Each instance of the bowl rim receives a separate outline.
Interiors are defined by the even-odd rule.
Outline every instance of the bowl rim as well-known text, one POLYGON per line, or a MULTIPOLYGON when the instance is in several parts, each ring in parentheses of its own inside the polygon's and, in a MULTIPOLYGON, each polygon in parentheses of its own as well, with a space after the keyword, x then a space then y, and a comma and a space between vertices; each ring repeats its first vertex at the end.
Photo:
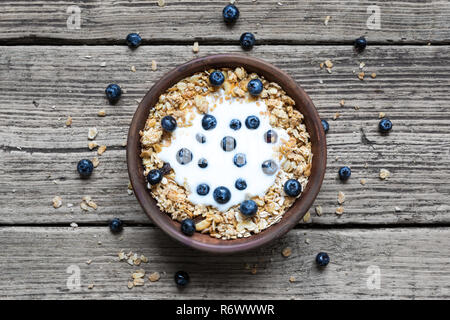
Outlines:
POLYGON ((192 248, 211 253, 233 253, 245 251, 262 246, 282 236, 295 226, 311 207, 320 189, 324 177, 327 159, 326 140, 320 117, 312 101, 303 89, 288 74, 266 61, 243 54, 217 54, 196 58, 176 67, 161 77, 150 89, 139 104, 133 116, 129 130, 127 140, 126 154, 128 173, 136 198, 151 221, 171 237, 179 242, 192 248), (176 224, 167 213, 161 211, 156 205, 156 201, 148 191, 143 174, 142 160, 140 156, 141 148, 139 131, 143 129, 150 110, 158 100, 160 95, 173 85, 182 79, 192 74, 213 68, 238 67, 244 67, 247 71, 255 72, 270 81, 278 83, 283 89, 296 103, 296 108, 300 109, 305 118, 305 124, 311 140, 312 149, 314 149, 310 179, 303 193, 285 213, 280 221, 259 233, 246 238, 242 238, 235 240, 224 240, 212 238, 207 234, 196 233, 191 237, 184 235, 176 224), (308 117, 304 114, 307 110, 308 117))

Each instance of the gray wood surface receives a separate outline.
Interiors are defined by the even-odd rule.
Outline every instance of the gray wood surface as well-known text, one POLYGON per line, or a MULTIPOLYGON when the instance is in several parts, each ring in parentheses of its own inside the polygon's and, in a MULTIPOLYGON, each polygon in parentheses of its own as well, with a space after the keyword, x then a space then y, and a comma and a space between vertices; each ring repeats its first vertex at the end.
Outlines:
POLYGON ((381 298, 410 299, 421 299, 450 298, 450 248, 447 243, 450 236, 449 228, 409 228, 365 230, 361 229, 337 230, 294 230, 268 247, 251 252, 232 256, 221 256, 207 255, 182 247, 155 228, 126 228, 121 236, 113 236, 106 227, 93 227, 81 228, 1 227, 0 232, 0 243, 4 244, 0 258, 0 299, 30 298, 67 299, 89 298, 94 299, 106 298, 169 299, 318 299, 377 299, 381 298), (127 289, 127 283, 133 272, 141 268, 148 274, 157 271, 162 275, 158 282, 150 282, 146 277, 144 286, 127 289), (117 254, 122 249, 146 255, 150 259, 148 263, 133 267, 124 262, 119 262, 117 254), (73 264, 80 268, 81 287, 79 291, 70 291, 66 285, 69 274, 65 271, 73 264), (178 290, 173 281, 173 274, 180 269, 189 272, 192 281, 185 290, 178 290), (318 269, 314 262, 315 256, 321 249, 330 252, 331 262, 324 270, 318 269), (379 267, 380 285, 377 290, 373 281, 368 287, 367 283, 372 271, 379 267), (289 246, 293 252, 288 258, 282 257, 281 250, 289 246), (252 274, 252 270, 256 265, 256 274, 252 274), (289 282, 291 276, 295 278, 295 282, 289 282), (93 283, 93 289, 88 288, 93 283))
MULTIPOLYGON (((64 46, 60 47, 36 46, 0 47, 0 68, 2 93, 0 123, 1 147, 0 168, 3 177, 0 186, 0 224, 30 223, 67 224, 71 222, 104 223, 115 215, 134 223, 149 223, 135 199, 127 193, 128 178, 126 168, 124 143, 130 121, 138 102, 157 79, 178 64, 195 57, 189 46, 144 46, 131 53, 125 46, 64 46), (96 141, 108 147, 91 179, 80 181, 75 170, 78 159, 95 157, 97 152, 88 150, 87 132, 90 127, 97 127, 99 132, 96 141), (118 105, 110 106, 104 96, 104 89, 110 81, 119 83, 126 91, 118 105), (82 212, 79 204, 83 195, 90 195, 99 205, 98 211, 82 212), (54 195, 63 197, 63 206, 56 210, 50 205, 54 195), (158 71, 149 70, 152 59, 158 61, 158 71), (74 119, 71 127, 65 127, 65 121, 69 115, 74 119), (107 117, 96 116, 99 109, 106 109, 107 117), (129 71, 133 64, 137 72, 129 71), (75 205, 71 208, 67 207, 68 202, 75 205), (106 67, 99 66, 106 61, 106 67)), ((319 224, 448 224, 450 203, 450 115, 448 91, 450 84, 450 59, 447 46, 371 46, 363 55, 354 55, 349 46, 260 46, 250 53, 273 63, 292 75, 311 96, 321 116, 329 121, 331 128, 327 136, 329 160, 325 180, 316 204, 323 208, 324 214, 318 218, 312 209, 312 222, 319 224), (394 123, 393 133, 386 137, 377 132, 378 112, 384 112, 394 123), (337 169, 343 165, 350 165, 354 174, 346 184, 337 180, 337 169), (360 61, 366 62, 367 73, 376 72, 378 77, 360 81, 352 71, 359 72, 360 61), (339 190, 346 194, 345 211, 342 216, 335 215, 339 190), (331 74, 319 68, 319 63, 331 58, 335 65, 331 74), (392 176, 386 181, 378 179, 381 168, 391 170, 392 176), (337 111, 342 115, 336 121, 331 120, 337 111), (339 105, 341 99, 345 100, 344 108, 339 105), (360 179, 366 179, 366 184, 361 186, 360 179)), ((234 46, 201 46, 201 55, 242 51, 234 46)))
POLYGON ((242 32, 253 31, 260 43, 316 43, 324 41, 351 43, 357 36, 366 35, 372 42, 389 44, 393 42, 414 43, 450 43, 450 30, 448 26, 448 17, 450 13, 450 3, 445 0, 422 1, 418 0, 399 1, 337 0, 324 1, 304 0, 278 0, 237 1, 241 14, 237 24, 230 29, 223 22, 222 9, 229 1, 213 1, 165 0, 166 5, 160 8, 155 1, 116 1, 112 0, 82 1, 21 1, 7 0, 0 3, 2 18, 0 33, 0 40, 18 43, 45 43, 49 40, 62 43, 90 44, 107 43, 123 43, 128 32, 140 32, 147 43, 185 43, 197 40, 210 43, 237 42, 242 32), (368 29, 367 20, 372 14, 367 8, 372 5, 378 5, 380 12, 381 29, 368 29), (79 6, 80 14, 80 29, 68 29, 67 20, 71 14, 66 10, 73 5, 79 6), (331 17, 327 25, 323 24, 327 16, 331 17))
POLYGON ((78 298, 107 299, 141 298, 154 299, 313 299, 372 298, 423 299, 450 298, 450 113, 448 92, 450 87, 450 3, 442 0, 368 1, 257 0, 237 1, 242 16, 231 29, 222 22, 221 10, 229 1, 207 1, 165 0, 165 7, 158 7, 157 1, 43 1, 4 1, 0 2, 0 208, 0 299, 73 299, 78 298), (208 255, 185 248, 172 241, 149 221, 133 195, 129 195, 124 146, 130 121, 139 101, 153 84, 167 71, 195 57, 217 53, 242 52, 238 44, 240 34, 247 31, 255 32, 258 44, 248 54, 268 61, 289 73, 310 95, 322 118, 329 120, 327 173, 320 193, 311 211, 311 218, 268 247, 235 256, 208 255), (80 180, 75 170, 78 160, 97 156, 95 151, 89 151, 87 133, 90 126, 98 129, 97 144, 108 146, 90 180, 80 180), (140 268, 161 273, 162 280, 129 290, 126 285, 133 271, 140 268), (151 261, 136 268, 118 260, 117 254, 121 249, 146 255, 151 261), (110 106, 104 96, 104 88, 111 82, 119 83, 125 92, 118 105, 110 106), (71 292, 66 286, 69 265, 81 268, 81 291, 71 292), (173 273, 181 269, 188 271, 193 279, 187 290, 178 291, 173 282, 173 273), (380 7, 381 30, 367 28, 368 6, 376 4, 380 7), (80 7, 81 29, 73 30, 67 28, 68 6, 80 7), (141 32, 144 44, 136 50, 126 48, 124 39, 129 32, 141 32), (386 137, 377 132, 380 111, 393 121, 393 131, 386 137), (119 217, 127 223, 122 235, 111 235, 106 224, 112 217, 119 217), (313 261, 318 251, 328 251, 332 261, 326 269, 318 270, 313 261), (381 270, 380 289, 368 289, 369 267, 381 270), (362 34, 368 38, 369 45, 363 54, 355 54, 351 42, 362 34), (337 169, 343 165, 352 166, 352 178, 345 184, 337 180, 337 169), (82 211, 78 205, 86 194, 98 204, 98 210, 82 211), (339 190, 345 193, 344 213, 339 217, 335 214, 339 190), (333 60, 332 74, 318 65, 328 59, 333 60), (390 170, 391 177, 384 181, 378 178, 380 168, 390 170), (365 62, 365 81, 357 79, 360 62, 365 62), (51 199, 62 196, 63 206, 54 210, 51 199), (289 245, 294 253, 288 258, 282 257, 281 250, 289 245), (200 51, 197 55, 192 52, 193 41, 200 41, 200 51), (322 206, 323 215, 315 215, 315 206, 322 206), (70 127, 64 126, 68 115, 74 120, 70 127), (158 69, 151 72, 151 60, 157 61, 158 69), (99 109, 106 109, 106 117, 97 117, 99 109), (81 227, 74 229, 68 226, 74 221, 81 227), (331 120, 338 111, 341 115, 336 121, 331 120))

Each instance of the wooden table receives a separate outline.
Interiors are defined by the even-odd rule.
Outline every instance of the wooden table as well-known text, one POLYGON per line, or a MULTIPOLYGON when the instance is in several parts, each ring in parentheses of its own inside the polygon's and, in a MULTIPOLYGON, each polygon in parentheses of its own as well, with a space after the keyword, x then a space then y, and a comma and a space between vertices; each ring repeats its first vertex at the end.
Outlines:
POLYGON ((0 3, 0 248, 0 298, 67 299, 90 298, 253 299, 392 298, 450 298, 450 53, 450 6, 448 1, 376 1, 374 24, 367 24, 374 2, 354 0, 345 1, 273 0, 237 1, 242 15, 237 24, 230 28, 222 22, 221 11, 228 1, 205 1, 166 0, 164 6, 158 6, 157 1, 21 1, 5 0, 0 3), (242 52, 238 44, 240 33, 252 31, 257 37, 257 46, 246 54, 267 60, 292 75, 312 98, 321 116, 329 121, 327 172, 322 189, 307 219, 278 241, 257 251, 231 256, 208 255, 185 248, 172 241, 149 221, 133 195, 129 194, 124 145, 130 120, 141 98, 159 77, 179 64, 196 57, 215 53, 242 52), (161 279, 132 289, 126 287, 132 273, 138 268, 161 274, 161 279), (96 157, 101 161, 90 180, 80 180, 75 168, 79 159, 96 157), (119 103, 111 107, 105 99, 104 90, 109 83, 119 83, 125 91, 119 103), (146 255, 150 261, 134 267, 118 260, 120 249, 146 255), (88 149, 87 132, 92 126, 98 129, 97 143, 108 147, 101 157, 88 149), (180 292, 173 283, 173 273, 181 269, 190 273, 191 284, 180 292), (377 132, 380 111, 393 121, 393 131, 386 137, 377 132), (130 50, 124 43, 129 32, 140 32, 145 42, 136 50, 130 50), (127 224, 121 236, 109 233, 108 221, 117 216, 127 224), (321 250, 331 255, 331 264, 321 271, 315 266, 314 257, 321 250), (362 55, 353 52, 352 41, 362 35, 367 37, 369 45, 362 55), (352 176, 346 184, 337 180, 337 170, 342 164, 352 167, 352 176), (80 207, 82 196, 91 196, 98 206, 97 210, 83 211, 80 207), (345 193, 344 214, 335 214, 339 190, 345 193), (334 63, 330 73, 318 66, 328 58, 334 63), (56 210, 51 204, 55 196, 62 197, 62 206, 56 210), (67 285, 79 272, 81 287, 67 285), (386 181, 379 178, 381 168, 392 173, 386 181), (76 28, 76 7, 80 9, 80 29, 76 28), (280 253, 287 246, 293 250, 288 258, 280 253), (199 41, 199 54, 192 52, 193 41, 199 41), (376 26, 378 8, 380 13, 381 29, 376 26), (366 73, 363 81, 356 76, 362 69, 366 73), (100 108, 106 111, 106 117, 96 116, 100 108), (64 125, 69 115, 74 120, 70 126, 64 125), (157 61, 157 71, 151 69, 152 60, 157 61), (316 206, 323 208, 321 217, 316 212, 316 206))

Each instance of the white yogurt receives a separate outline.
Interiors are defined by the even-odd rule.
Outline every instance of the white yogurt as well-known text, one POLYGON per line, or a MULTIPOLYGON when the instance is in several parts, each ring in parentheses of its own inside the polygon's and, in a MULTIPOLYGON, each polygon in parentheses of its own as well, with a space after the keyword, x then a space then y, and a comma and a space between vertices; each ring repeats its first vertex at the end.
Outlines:
MULTIPOLYGON (((190 190, 189 200, 194 204, 210 205, 221 211, 225 211, 231 207, 254 196, 263 196, 269 188, 273 185, 280 166, 279 153, 273 149, 289 139, 287 132, 280 128, 273 128, 270 124, 265 101, 248 101, 233 98, 229 100, 219 99, 210 95, 206 97, 210 106, 208 114, 213 115, 217 121, 217 126, 210 130, 204 130, 202 126, 203 115, 193 110, 192 126, 186 127, 179 127, 173 132, 170 146, 162 148, 158 156, 162 161, 169 162, 174 171, 176 182, 182 186, 187 186, 190 190), (214 200, 213 191, 220 186, 228 188, 231 193, 231 198, 226 204, 220 204, 214 200), (176 160, 176 155, 181 148, 188 148, 192 153, 192 161, 183 165, 176 160), (278 170, 271 176, 264 173, 261 166, 263 162, 270 159, 274 160, 278 166, 278 170), (227 152, 222 149, 221 142, 225 136, 232 136, 236 141, 236 149, 227 152), (248 129, 245 124, 246 117, 256 115, 261 122, 257 129, 248 129), (234 163, 233 158, 238 152, 246 155, 247 164, 238 168, 234 163), (266 143, 263 135, 270 129, 274 130, 278 136, 276 143, 266 143), (204 196, 197 194, 197 186, 203 183, 207 184, 210 189, 208 194, 204 196), (235 183, 238 178, 244 179, 247 184, 247 189, 241 191, 235 188, 235 183), (242 127, 238 130, 232 130, 229 125, 232 119, 240 120, 242 127), (208 163, 207 168, 199 168, 198 161, 202 158, 207 159, 208 163), (197 141, 196 136, 199 132, 205 136, 207 141, 203 144, 197 141), (217 106, 211 111, 213 105, 217 106)), ((224 97, 223 89, 220 93, 220 97, 224 97)))

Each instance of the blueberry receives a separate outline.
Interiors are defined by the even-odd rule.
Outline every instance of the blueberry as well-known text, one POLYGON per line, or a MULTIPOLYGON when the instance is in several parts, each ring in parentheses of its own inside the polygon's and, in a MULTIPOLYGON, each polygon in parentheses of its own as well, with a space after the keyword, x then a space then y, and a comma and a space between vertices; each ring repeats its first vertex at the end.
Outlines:
POLYGON ((196 190, 199 195, 204 196, 208 194, 210 190, 210 187, 206 184, 203 183, 198 185, 196 190))
POLYGON ((248 129, 257 129, 259 127, 260 123, 260 122, 259 118, 253 115, 252 116, 248 116, 245 121, 245 124, 248 129))
POLYGON ((228 202, 229 201, 231 197, 231 193, 228 188, 221 186, 215 189, 213 193, 214 200, 220 204, 224 204, 228 202))
POLYGON ((263 89, 263 85, 260 79, 253 79, 248 82, 247 88, 250 94, 254 96, 258 96, 262 91, 263 89))
POLYGON ((122 91, 119 85, 115 84, 109 84, 105 90, 105 93, 107 98, 111 105, 117 103, 121 96, 122 92, 122 91))
POLYGON ((284 185, 284 192, 289 196, 293 197, 297 197, 302 191, 302 186, 298 180, 294 179, 290 179, 286 181, 284 185))
POLYGON ((142 39, 139 34, 135 33, 131 33, 127 35, 126 40, 127 45, 131 48, 136 48, 141 44, 142 40, 142 39))
POLYGON ((215 117, 211 115, 207 114, 205 114, 202 119, 202 125, 203 129, 208 130, 214 129, 216 127, 217 123, 217 121, 215 117))
POLYGON ((329 125, 327 121, 325 120, 321 120, 322 125, 325 133, 327 133, 329 130, 329 125))
POLYGON ((362 37, 357 38, 354 43, 354 46, 357 51, 362 52, 366 48, 367 44, 367 40, 362 36, 362 37))
POLYGON ((225 79, 225 78, 222 72, 216 70, 211 73, 209 77, 210 84, 217 87, 222 85, 225 79))
POLYGON ((147 180, 150 185, 154 185, 160 183, 163 177, 163 175, 161 171, 157 169, 153 169, 152 171, 151 169, 147 176, 147 180))
POLYGON ((242 202, 240 206, 240 213, 246 217, 251 217, 255 215, 258 209, 257 204, 252 200, 246 200, 242 202))
POLYGON ((238 178, 235 183, 235 188, 238 190, 245 190, 247 188, 247 184, 245 180, 241 178, 238 178))
POLYGON ((122 231, 123 227, 123 223, 119 218, 115 218, 110 221, 109 225, 111 232, 116 233, 118 233, 122 231))
POLYGON ((275 161, 271 160, 267 160, 263 162, 261 166, 264 173, 268 175, 273 175, 278 170, 278 166, 275 161))
POLYGON ((94 167, 92 162, 90 160, 86 159, 83 159, 79 161, 77 165, 77 170, 81 177, 84 178, 85 178, 89 177, 92 173, 94 167))
POLYGON ((223 17, 225 22, 228 23, 234 23, 239 17, 239 11, 237 7, 234 5, 230 4, 226 6, 225 6, 223 10, 223 17))
POLYGON ((238 167, 242 167, 242 166, 246 165, 247 162, 245 154, 241 153, 237 153, 233 158, 233 160, 234 164, 238 167))
POLYGON ((200 143, 202 144, 206 142, 206 136, 200 133, 197 133, 196 136, 196 140, 200 143))
POLYGON ((192 161, 193 155, 191 151, 189 149, 185 148, 182 148, 177 152, 176 157, 177 162, 183 165, 190 163, 192 161))
POLYGON ((179 286, 183 287, 187 285, 189 282, 190 277, 189 276, 187 272, 183 271, 177 271, 174 276, 175 283, 179 286))
POLYGON ((344 166, 340 168, 338 172, 340 180, 344 181, 347 180, 348 180, 351 175, 351 170, 348 166, 344 166))
POLYGON ((234 150, 236 147, 236 141, 233 137, 229 136, 225 136, 221 141, 221 146, 224 151, 228 152, 234 150))
POLYGON ((389 119, 385 118, 381 120, 380 119, 379 126, 379 131, 383 133, 385 133, 389 132, 392 128, 392 123, 389 119))
POLYGON ((173 132, 175 130, 177 126, 177 122, 175 118, 171 116, 164 116, 161 121, 161 125, 164 130, 169 132, 173 132))
POLYGON ((275 131, 270 129, 264 135, 264 141, 267 143, 272 143, 272 144, 276 143, 278 139, 278 135, 277 134, 275 131))
POLYGON ((181 221, 181 232, 188 236, 192 236, 194 234, 196 230, 195 226, 195 222, 191 219, 187 218, 181 221))
POLYGON ((240 43, 241 47, 245 50, 251 50, 255 43, 255 37, 252 33, 248 32, 246 32, 242 34, 240 38, 240 43))
POLYGON ((327 253, 323 252, 319 252, 316 257, 316 259, 315 259, 317 264, 322 267, 327 266, 330 261, 330 259, 327 253))
POLYGON ((200 158, 198 162, 198 166, 203 169, 207 167, 208 166, 208 162, 207 159, 203 158, 200 158))
POLYGON ((233 130, 235 130, 235 131, 240 129, 241 127, 241 121, 237 119, 232 119, 230 122, 230 123, 229 127, 233 130))

